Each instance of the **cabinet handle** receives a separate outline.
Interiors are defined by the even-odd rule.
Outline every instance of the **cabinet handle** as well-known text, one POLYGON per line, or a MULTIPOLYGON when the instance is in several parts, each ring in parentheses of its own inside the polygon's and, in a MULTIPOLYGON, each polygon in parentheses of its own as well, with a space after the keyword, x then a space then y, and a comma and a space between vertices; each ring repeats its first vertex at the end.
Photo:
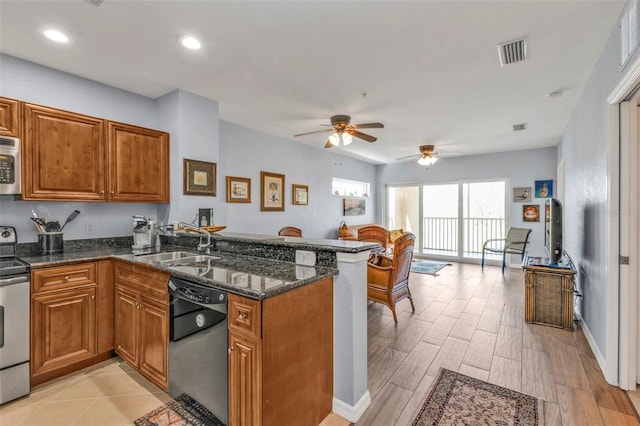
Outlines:
POLYGON ((95 295, 92 295, 91 298, 93 300, 95 300, 95 295))
POLYGON ((114 190, 110 191, 111 195, 114 195, 114 191, 112 191, 114 190))
POLYGON ((64 276, 63 280, 66 282, 69 281, 70 277, 68 276, 64 276))
POLYGON ((100 193, 102 195, 106 192, 103 190, 101 190, 100 193))
POLYGON ((239 318, 239 319, 243 320, 247 320, 248 318, 248 314, 244 312, 239 312, 238 316, 239 318))
POLYGON ((234 347, 230 347, 229 349, 228 347, 228 353, 231 354, 234 349, 234 347))

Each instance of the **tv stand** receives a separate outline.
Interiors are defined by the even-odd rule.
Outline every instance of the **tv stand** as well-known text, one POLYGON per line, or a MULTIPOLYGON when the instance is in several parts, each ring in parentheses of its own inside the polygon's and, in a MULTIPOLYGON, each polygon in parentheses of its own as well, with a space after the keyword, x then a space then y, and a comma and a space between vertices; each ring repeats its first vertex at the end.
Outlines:
POLYGON ((523 267, 525 275, 525 322, 540 324, 571 330, 574 328, 573 317, 573 309, 574 281, 576 270, 568 256, 564 256, 557 264, 549 264, 547 258, 533 257, 526 256, 523 261, 523 267))

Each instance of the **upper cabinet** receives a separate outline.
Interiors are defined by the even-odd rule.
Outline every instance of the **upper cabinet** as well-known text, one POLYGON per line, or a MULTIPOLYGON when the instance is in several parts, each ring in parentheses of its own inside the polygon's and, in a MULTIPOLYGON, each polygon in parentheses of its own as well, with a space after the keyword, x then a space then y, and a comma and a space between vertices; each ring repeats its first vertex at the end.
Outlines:
POLYGON ((22 199, 105 201, 105 179, 104 120, 78 114, 32 104, 24 104, 25 126, 23 149, 24 156, 23 190, 22 199))
POLYGON ((124 201, 169 202, 169 137, 167 133, 115 122, 108 122, 109 172, 109 201, 124 201))
POLYGON ((98 118, 47 107, 25 103, 23 109, 24 115, 23 200, 107 201, 128 202, 169 202, 169 137, 168 133, 120 123, 111 122, 98 118))
POLYGON ((20 129, 21 117, 21 105, 20 101, 7 98, 0 97, 0 135, 16 137, 21 137, 20 129))

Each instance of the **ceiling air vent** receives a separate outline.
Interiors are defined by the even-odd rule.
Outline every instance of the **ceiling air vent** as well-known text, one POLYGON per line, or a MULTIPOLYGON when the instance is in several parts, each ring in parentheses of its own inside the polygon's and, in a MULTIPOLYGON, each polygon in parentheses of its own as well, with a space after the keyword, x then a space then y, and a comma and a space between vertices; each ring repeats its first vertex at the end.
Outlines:
POLYGON ((83 0, 87 3, 92 5, 96 7, 100 7, 104 0, 83 0))
POLYGON ((521 39, 503 43, 497 46, 499 54, 500 65, 503 66, 526 60, 527 52, 526 37, 521 39))
POLYGON ((513 130, 514 132, 526 130, 527 124, 528 123, 522 123, 518 124, 514 124, 513 126, 513 130))

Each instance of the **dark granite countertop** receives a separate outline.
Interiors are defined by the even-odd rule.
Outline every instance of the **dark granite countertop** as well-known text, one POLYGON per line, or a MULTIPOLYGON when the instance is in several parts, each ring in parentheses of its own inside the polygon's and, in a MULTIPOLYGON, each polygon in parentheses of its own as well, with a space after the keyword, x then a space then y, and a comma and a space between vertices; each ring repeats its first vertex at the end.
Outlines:
MULTIPOLYGON (((146 258, 142 255, 134 255, 130 246, 121 247, 116 244, 109 244, 104 246, 83 247, 82 251, 66 251, 62 254, 48 255, 20 255, 21 259, 29 263, 33 269, 113 258, 148 265, 167 272, 177 277, 224 290, 251 298, 261 300, 322 279, 337 275, 338 269, 334 266, 302 266, 291 262, 262 257, 251 256, 221 251, 213 251, 209 254, 218 258, 209 260, 199 267, 187 266, 166 266, 146 258)), ((164 245, 160 252, 175 251, 189 251, 197 255, 204 254, 192 248, 179 245, 164 245)), ((151 249, 147 254, 155 252, 151 249)))

